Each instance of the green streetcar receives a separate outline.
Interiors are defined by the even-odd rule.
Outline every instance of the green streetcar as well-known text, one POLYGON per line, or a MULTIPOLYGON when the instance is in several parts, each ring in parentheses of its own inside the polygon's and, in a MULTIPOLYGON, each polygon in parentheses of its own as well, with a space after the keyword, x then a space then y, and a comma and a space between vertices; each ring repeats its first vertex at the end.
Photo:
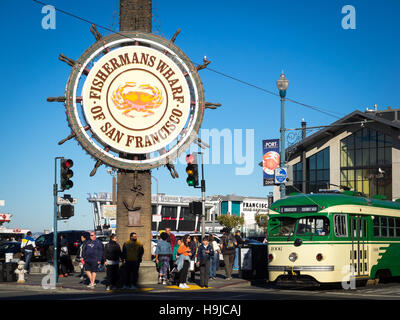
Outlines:
POLYGON ((301 194, 287 197, 271 204, 268 226, 269 260, 268 268, 270 281, 282 280, 291 281, 310 281, 320 283, 334 283, 355 280, 381 279, 385 277, 400 276, 400 203, 357 196, 355 192, 345 192, 341 194, 301 194))

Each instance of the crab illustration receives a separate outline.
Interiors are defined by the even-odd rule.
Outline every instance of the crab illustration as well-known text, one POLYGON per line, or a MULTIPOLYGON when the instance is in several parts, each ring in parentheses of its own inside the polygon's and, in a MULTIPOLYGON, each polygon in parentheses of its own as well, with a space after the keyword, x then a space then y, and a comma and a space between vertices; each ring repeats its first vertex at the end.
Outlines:
POLYGON ((163 100, 162 94, 158 88, 148 84, 144 84, 137 86, 136 82, 127 82, 124 86, 119 86, 112 96, 112 100, 117 108, 118 110, 123 110, 122 114, 128 117, 134 118, 136 116, 129 114, 133 111, 142 112, 144 113, 143 117, 147 117, 153 115, 154 113, 153 109, 157 108, 162 104, 163 100), (137 88, 136 90, 132 90, 133 88, 137 88))

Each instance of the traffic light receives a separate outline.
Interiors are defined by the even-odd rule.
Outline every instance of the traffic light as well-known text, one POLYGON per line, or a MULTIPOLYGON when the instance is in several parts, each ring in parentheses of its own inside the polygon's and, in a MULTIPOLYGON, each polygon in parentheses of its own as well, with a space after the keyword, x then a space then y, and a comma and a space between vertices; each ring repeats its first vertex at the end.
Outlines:
POLYGON ((72 205, 61 205, 60 212, 60 217, 63 219, 67 219, 72 217, 73 215, 74 217, 74 206, 72 205))
POLYGON ((186 181, 189 187, 190 186, 197 187, 199 183, 198 178, 198 165, 195 156, 192 154, 190 154, 186 156, 187 167, 186 168, 186 172, 188 176, 186 180, 186 181))
POLYGON ((189 203, 189 213, 195 215, 202 215, 202 205, 203 205, 201 201, 194 201, 189 203))
POLYGON ((60 177, 60 183, 62 191, 70 189, 73 187, 73 182, 70 180, 73 176, 73 172, 71 169, 73 166, 73 161, 70 159, 66 159, 62 158, 61 160, 60 177))

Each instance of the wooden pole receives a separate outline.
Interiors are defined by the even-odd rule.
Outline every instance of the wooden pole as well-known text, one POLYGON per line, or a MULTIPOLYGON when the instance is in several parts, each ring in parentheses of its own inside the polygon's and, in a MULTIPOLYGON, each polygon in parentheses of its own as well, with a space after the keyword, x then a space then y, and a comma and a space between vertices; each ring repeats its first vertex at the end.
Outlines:
MULTIPOLYGON (((138 241, 142 243, 144 247, 144 252, 143 261, 151 261, 151 241, 152 237, 151 230, 151 174, 149 170, 145 171, 120 171, 118 172, 117 189, 117 234, 120 245, 127 241, 131 232, 136 232, 138 241)), ((152 32, 152 0, 120 0, 120 31, 139 31, 152 32)), ((140 155, 131 155, 133 159, 139 159, 140 155)))

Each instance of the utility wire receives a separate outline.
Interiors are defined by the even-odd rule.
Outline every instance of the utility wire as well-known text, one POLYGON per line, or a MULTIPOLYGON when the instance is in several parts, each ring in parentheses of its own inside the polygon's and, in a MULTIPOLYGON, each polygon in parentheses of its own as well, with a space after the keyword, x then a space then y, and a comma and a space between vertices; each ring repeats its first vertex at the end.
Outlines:
MULTIPOLYGON (((206 69, 222 76, 254 88, 272 95, 280 97, 280 95, 274 92, 258 86, 243 80, 237 78, 222 72, 218 71, 207 66, 206 69)), ((95 26, 103 29, 115 34, 117 34, 130 39, 130 37, 123 34, 119 32, 115 31, 110 28, 100 25, 94 22, 81 17, 64 10, 57 8, 53 6, 55 10, 69 16, 87 23, 95 25, 95 26)), ((305 107, 324 114, 335 118, 339 119, 344 116, 335 112, 306 104, 289 98, 285 98, 285 100, 305 107)), ((44 6, 49 5, 38 0, 32 0, 35 2, 44 6)), ((197 65, 202 65, 193 61, 191 62, 197 65)))

